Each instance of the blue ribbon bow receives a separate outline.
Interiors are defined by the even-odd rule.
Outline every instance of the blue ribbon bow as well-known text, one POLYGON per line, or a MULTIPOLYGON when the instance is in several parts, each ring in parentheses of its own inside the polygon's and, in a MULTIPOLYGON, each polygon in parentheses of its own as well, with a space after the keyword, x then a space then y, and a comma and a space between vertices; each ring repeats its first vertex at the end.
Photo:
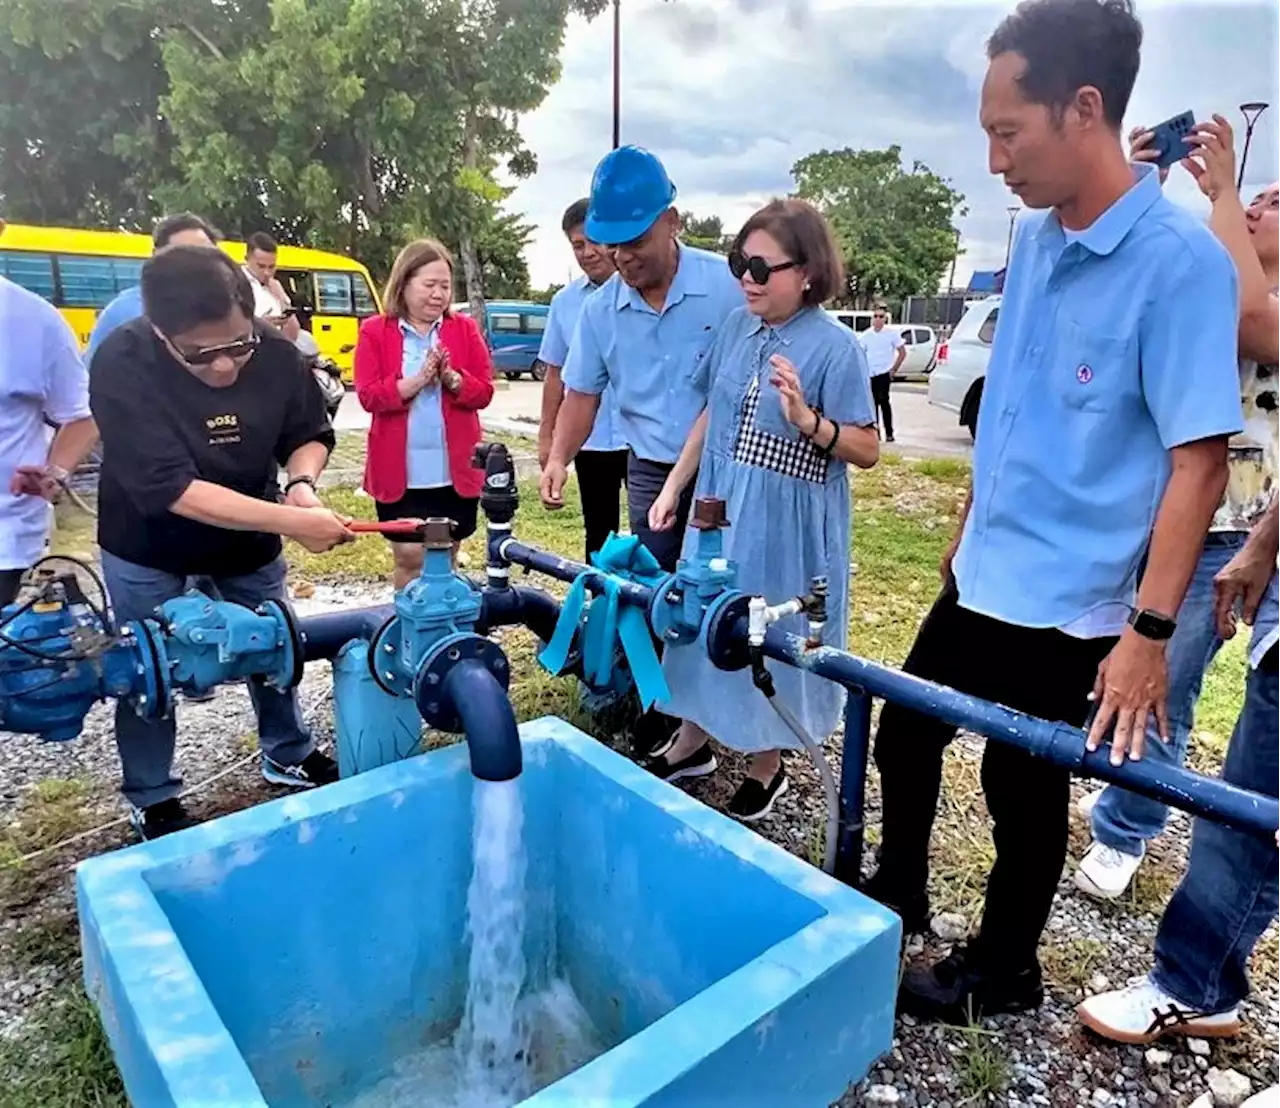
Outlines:
POLYGON ((619 536, 611 532, 603 547, 591 556, 591 563, 604 574, 604 590, 587 604, 586 572, 576 577, 563 603, 554 635, 539 655, 539 660, 553 675, 561 673, 579 632, 585 682, 594 689, 610 688, 615 684, 615 660, 620 650, 631 673, 644 709, 669 698, 669 691, 644 613, 636 605, 620 603, 620 582, 626 581, 649 587, 656 586, 668 576, 651 553, 636 536, 619 536))

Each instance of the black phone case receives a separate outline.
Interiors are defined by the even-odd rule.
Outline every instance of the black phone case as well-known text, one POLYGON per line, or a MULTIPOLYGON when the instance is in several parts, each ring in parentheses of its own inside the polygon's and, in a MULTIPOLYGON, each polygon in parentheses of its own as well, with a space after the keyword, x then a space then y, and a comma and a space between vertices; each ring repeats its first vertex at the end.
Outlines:
POLYGON ((1163 122, 1153 128, 1154 139, 1151 146, 1159 152, 1159 158, 1153 163, 1160 168, 1167 168, 1191 154, 1191 149, 1183 139, 1194 131, 1196 121, 1192 112, 1188 111, 1163 122))

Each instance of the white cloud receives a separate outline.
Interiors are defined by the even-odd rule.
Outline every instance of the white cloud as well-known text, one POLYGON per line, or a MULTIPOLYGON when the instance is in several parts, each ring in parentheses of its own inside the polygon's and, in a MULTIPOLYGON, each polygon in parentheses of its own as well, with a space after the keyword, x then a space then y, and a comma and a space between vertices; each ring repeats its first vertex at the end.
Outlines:
MULTIPOLYGON (((920 0, 897 0, 892 7, 842 0, 622 0, 622 140, 647 146, 662 157, 679 190, 679 205, 700 215, 718 214, 732 230, 769 196, 789 191, 791 164, 820 148, 902 146, 905 160, 921 159, 965 193, 971 213, 961 222, 964 250, 956 272, 962 282, 971 270, 998 267, 1003 259, 1011 198, 998 179, 987 175, 985 142, 976 122, 978 91, 985 68, 984 41, 1011 3, 940 6, 920 0)), ((1127 120, 1153 122, 1191 108, 1199 118, 1219 110, 1244 134, 1236 104, 1250 100, 1270 101, 1249 154, 1249 183, 1264 184, 1277 177, 1280 88, 1277 75, 1277 11, 1274 3, 1146 3, 1138 2, 1145 29, 1142 69, 1127 120)), ((537 176, 519 184, 508 205, 539 228, 527 255, 535 287, 565 280, 572 274, 572 258, 558 228, 563 208, 588 191, 592 169, 611 141, 611 12, 592 22, 571 20, 562 56, 563 76, 540 108, 522 121, 522 133, 540 161, 537 176)), ((1206 206, 1188 175, 1175 169, 1168 187, 1175 200, 1203 210, 1206 206)))

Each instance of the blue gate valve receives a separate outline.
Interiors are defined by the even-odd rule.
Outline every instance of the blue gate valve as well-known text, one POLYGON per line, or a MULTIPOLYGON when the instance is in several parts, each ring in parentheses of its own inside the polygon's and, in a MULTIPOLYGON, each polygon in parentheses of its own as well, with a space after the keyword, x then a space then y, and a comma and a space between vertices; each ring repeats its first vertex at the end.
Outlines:
POLYGON ((698 532, 694 556, 680 559, 675 573, 656 591, 650 614, 654 632, 668 645, 682 645, 696 641, 709 611, 735 586, 737 565, 724 556, 722 530, 730 525, 726 517, 724 500, 704 496, 695 501, 689 525, 698 532))
POLYGON ((443 641, 462 635, 470 637, 481 612, 481 594, 466 578, 454 572, 451 559, 452 531, 450 520, 433 518, 422 522, 421 532, 424 549, 424 560, 421 574, 398 592, 394 602, 395 614, 373 637, 369 652, 370 671, 378 685, 393 696, 413 697, 415 678, 443 641))

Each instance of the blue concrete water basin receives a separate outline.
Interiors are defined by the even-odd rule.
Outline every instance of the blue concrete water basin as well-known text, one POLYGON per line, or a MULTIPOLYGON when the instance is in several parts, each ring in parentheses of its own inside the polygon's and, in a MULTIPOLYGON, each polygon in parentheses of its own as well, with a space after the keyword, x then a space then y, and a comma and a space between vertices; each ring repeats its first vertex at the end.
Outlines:
MULTIPOLYGON (((103 1019, 130 1097, 141 1108, 213 1106, 307 1108, 340 1104, 384 1076, 398 1059, 448 1034, 459 1021, 466 990, 466 895, 471 865, 471 779, 461 745, 398 763, 84 863, 77 874, 86 985, 103 1019)), ((554 718, 525 724, 524 800, 529 892, 526 952, 534 985, 555 976, 568 980, 610 1050, 524 1102, 527 1106, 754 1105, 770 1108, 828 1104, 890 1047, 900 928, 897 917, 554 718)))

